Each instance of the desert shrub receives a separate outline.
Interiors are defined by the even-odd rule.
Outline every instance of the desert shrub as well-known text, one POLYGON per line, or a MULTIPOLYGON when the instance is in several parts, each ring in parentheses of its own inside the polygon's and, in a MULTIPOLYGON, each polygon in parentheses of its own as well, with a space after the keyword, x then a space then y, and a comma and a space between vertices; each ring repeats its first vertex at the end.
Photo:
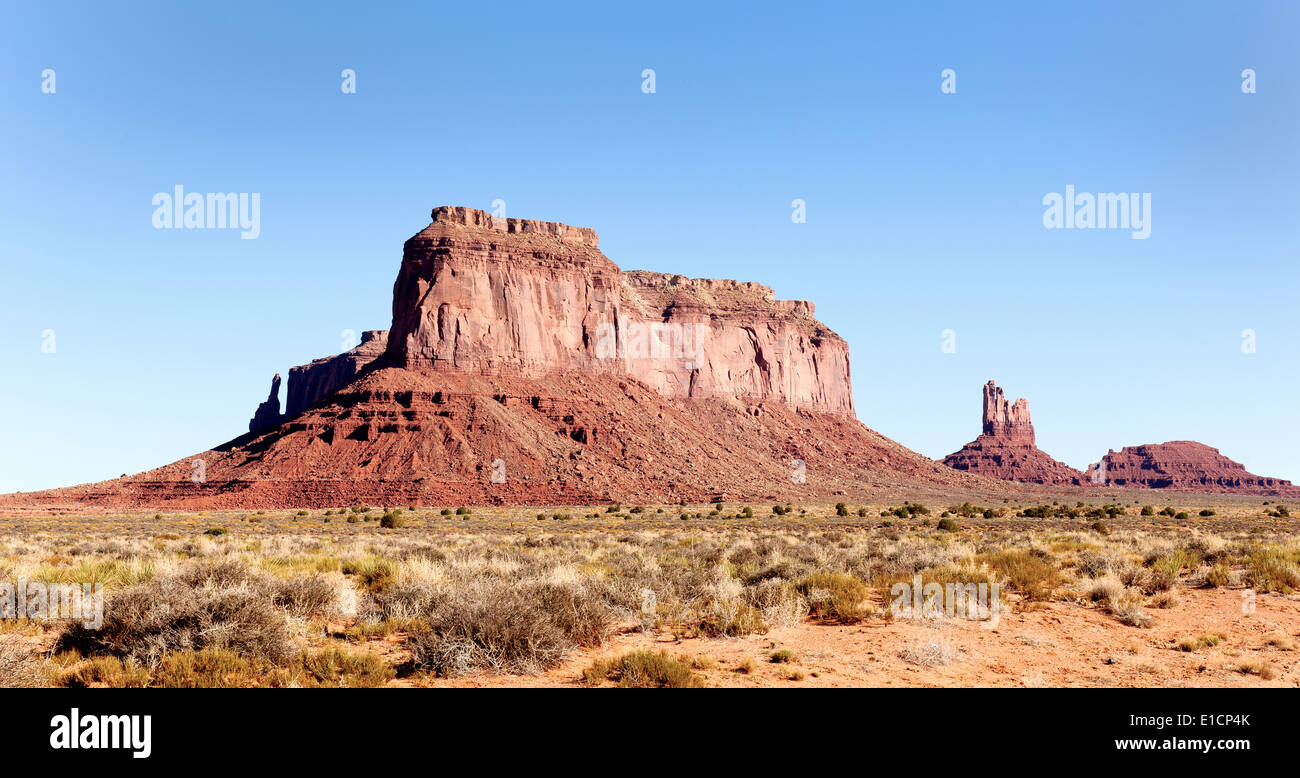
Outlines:
POLYGON ((1089 550, 1084 550, 1079 553, 1077 561, 1077 569, 1079 574, 1090 578, 1095 578, 1109 572, 1112 565, 1111 559, 1108 555, 1089 550))
POLYGON ((1266 548, 1254 552, 1245 559, 1245 584, 1260 592, 1279 592, 1283 594, 1289 594, 1300 587, 1300 567, 1296 564, 1300 553, 1294 549, 1266 548))
POLYGON ((380 520, 380 524, 381 528, 394 529, 401 529, 407 524, 400 511, 394 511, 385 513, 380 520))
POLYGON ((835 507, 836 511, 836 515, 840 517, 847 517, 849 513, 848 509, 845 503, 841 502, 842 503, 837 503, 835 507))
POLYGON ((166 653, 221 648, 245 656, 279 662, 289 655, 289 636, 286 615, 275 603, 264 582, 237 563, 222 562, 210 565, 195 565, 172 576, 112 592, 105 603, 102 628, 93 630, 76 621, 65 625, 55 644, 58 650, 73 649, 87 656, 106 654, 132 660, 156 668, 166 653))
POLYGON ((1207 508, 1201 510, 1198 515, 1202 517, 1207 517, 1216 515, 1216 512, 1212 509, 1207 508))
POLYGON ((786 663, 791 663, 794 661, 795 657, 794 653, 787 649, 781 649, 770 653, 769 658, 770 662, 779 664, 786 663))
POLYGON ((700 688, 704 687, 703 678, 692 670, 690 663, 670 657, 665 650, 658 653, 642 650, 630 652, 614 659, 596 661, 584 671, 584 679, 588 684, 595 685, 607 680, 616 682, 619 686, 639 688, 700 688))
POLYGON ((869 611, 865 603, 869 590, 865 583, 851 574, 836 572, 818 572, 802 579, 796 586, 797 591, 807 599, 813 616, 819 619, 837 621, 843 623, 855 623, 867 617, 869 611))
POLYGON ((1011 587, 1029 599, 1046 599, 1060 582, 1060 575, 1051 563, 1028 551, 1008 550, 977 556, 976 561, 985 564, 1002 576, 1011 587))
POLYGON ((1169 609, 1177 606, 1180 602, 1177 596, 1171 591, 1163 591, 1154 595, 1148 603, 1149 606, 1160 609, 1169 609))
POLYGON ((472 509, 463 506, 457 508, 455 512, 456 515, 467 516, 472 514, 472 509))
POLYGON ((1209 588, 1216 588, 1226 586, 1231 583, 1231 572, 1228 566, 1224 563, 1220 562, 1209 569, 1206 573, 1204 579, 1205 586, 1209 588))
POLYGON ((120 688, 144 688, 149 684, 150 676, 149 670, 130 658, 125 661, 115 656, 101 656, 91 658, 64 671, 58 678, 56 684, 66 688, 86 688, 97 687, 120 688))
POLYGON ((1278 630, 1268 636, 1266 644, 1284 651, 1290 651, 1296 649, 1296 643, 1290 636, 1280 630, 1278 630))
POLYGON ((1184 652, 1194 652, 1202 648, 1214 647, 1218 645, 1221 639, 1221 635, 1205 633, 1194 637, 1187 637, 1180 639, 1177 643, 1177 647, 1184 652))
POLYGON ((762 621, 773 627, 785 627, 794 626, 802 622, 809 612, 808 603, 799 593, 794 585, 781 577, 769 577, 751 583, 743 592, 743 597, 747 602, 760 610, 762 614, 762 621))
POLYGON ((710 637, 740 637, 751 634, 766 634, 769 630, 769 625, 763 620, 762 611, 746 602, 723 600, 714 600, 709 603, 698 625, 699 634, 710 637))
POLYGON ((1110 535, 1110 528, 1102 521, 1099 520, 1092 523, 1091 527, 1089 528, 1103 535, 1110 535))
POLYGON ((384 557, 373 554, 359 560, 349 560, 344 562, 340 568, 345 575, 355 575, 364 588, 373 594, 381 592, 391 584, 397 571, 397 564, 384 557))
POLYGON ((210 528, 205 530, 204 534, 208 536, 213 536, 215 537, 227 534, 227 530, 223 528, 210 528))
POLYGON ((1139 590, 1132 588, 1127 588, 1105 602, 1106 609, 1122 623, 1141 628, 1151 627, 1152 619, 1144 610, 1144 597, 1139 590))
POLYGON ((164 657, 154 675, 152 685, 164 688, 246 688, 259 685, 258 673, 253 662, 247 658, 227 650, 208 648, 198 651, 188 651, 171 654, 164 657))
POLYGON ((1094 602, 1107 603, 1121 595, 1125 591, 1125 586, 1116 576, 1107 574, 1092 581, 1087 593, 1090 600, 1094 602))
POLYGON ((306 576, 296 576, 282 580, 267 579, 262 586, 270 593, 273 604, 286 609, 292 615, 303 618, 315 615, 330 617, 336 614, 339 603, 339 593, 337 587, 325 576, 317 574, 306 576))
POLYGON ((412 666, 446 677, 460 675, 478 670, 532 674, 558 663, 575 645, 598 646, 612 625, 612 615, 604 601, 581 587, 556 584, 520 587, 497 581, 482 581, 455 589, 425 615, 428 628, 416 632, 411 639, 412 666))
POLYGON ((951 518, 941 518, 937 524, 937 528, 944 531, 958 531, 959 526, 955 520, 951 518))
POLYGON ((1238 667, 1238 671, 1245 674, 1255 675, 1264 680, 1271 680, 1277 677, 1278 671, 1275 665, 1260 659, 1249 659, 1242 662, 1238 667))
POLYGON ((613 626, 613 614, 601 596, 587 587, 572 584, 544 583, 530 587, 529 595, 571 642, 580 647, 596 647, 604 642, 613 626))
POLYGON ((1143 589, 1148 593, 1152 593, 1166 591, 1172 588, 1177 581, 1177 572, 1166 565, 1152 567, 1147 576, 1143 589))
POLYGON ((1149 576, 1149 572, 1145 567, 1129 562, 1121 565, 1114 571, 1125 587, 1145 587, 1149 576))
POLYGON ((395 676, 395 671, 374 654, 353 653, 336 648, 330 648, 325 650, 299 653, 290 666, 290 673, 298 679, 300 685, 361 688, 380 687, 395 676))
POLYGON ((1152 506, 1146 505, 1141 508, 1140 513, 1141 516, 1153 516, 1155 512, 1152 506))

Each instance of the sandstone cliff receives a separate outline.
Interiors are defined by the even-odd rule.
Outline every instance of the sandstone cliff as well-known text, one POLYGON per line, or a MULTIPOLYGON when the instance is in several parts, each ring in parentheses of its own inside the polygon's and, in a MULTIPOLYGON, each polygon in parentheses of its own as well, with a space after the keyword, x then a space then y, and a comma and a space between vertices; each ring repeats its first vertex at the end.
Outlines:
POLYGON ((983 388, 983 403, 982 434, 959 451, 946 457, 942 462, 954 469, 1006 480, 1049 485, 1085 485, 1089 482, 1083 473, 1056 460, 1037 448, 1027 400, 1021 398, 1009 405, 1002 390, 991 379, 983 388))
POLYGON ((1194 441, 1171 441, 1164 443, 1125 447, 1119 452, 1109 451, 1100 462, 1089 467, 1088 474, 1091 479, 1108 485, 1216 493, 1228 493, 1279 496, 1300 496, 1300 489, 1287 480, 1258 476, 1247 471, 1243 465, 1220 454, 1218 450, 1194 441))
POLYGON ((557 369, 624 375, 643 381, 667 397, 695 398, 721 395, 773 401, 834 413, 853 414, 847 343, 813 318, 813 305, 800 301, 776 301, 771 289, 753 284, 633 271, 624 273, 598 250, 596 232, 556 223, 494 218, 478 209, 435 208, 430 225, 405 243, 401 268, 394 286, 393 319, 385 363, 411 369, 460 370, 486 375, 510 373, 535 377, 557 369))
POLYGON ((335 356, 318 359, 308 364, 294 367, 290 369, 286 409, 286 417, 294 417, 320 400, 351 381, 362 369, 384 353, 387 343, 387 330, 367 330, 362 333, 361 342, 356 348, 335 356))

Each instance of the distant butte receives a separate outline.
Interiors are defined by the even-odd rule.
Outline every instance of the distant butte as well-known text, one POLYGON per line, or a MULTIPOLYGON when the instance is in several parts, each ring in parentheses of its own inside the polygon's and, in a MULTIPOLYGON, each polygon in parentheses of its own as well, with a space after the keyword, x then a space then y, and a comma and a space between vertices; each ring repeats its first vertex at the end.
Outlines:
POLYGON ((977 439, 944 459, 943 463, 957 470, 1010 481, 1057 486, 1102 486, 1210 493, 1300 497, 1300 489, 1286 480, 1253 475, 1239 463, 1221 455, 1218 450, 1194 441, 1176 441, 1127 447, 1118 452, 1112 450, 1098 463, 1081 472, 1055 460, 1037 448, 1027 400, 1019 399, 1009 406, 1001 388, 991 380, 983 387, 983 432, 977 439))
POLYGON ((983 388, 983 430, 977 439, 945 458, 942 463, 954 469, 1005 480, 1047 485, 1079 486, 1088 483, 1085 474, 1056 460, 1037 448, 1027 400, 1022 398, 1009 405, 1001 389, 991 379, 983 388))
POLYGON ((1254 475, 1241 464, 1221 455, 1217 449, 1194 441, 1172 441, 1164 443, 1125 447, 1119 452, 1109 451, 1100 462, 1089 467, 1088 474, 1092 479, 1109 485, 1210 493, 1249 494, 1267 496, 1300 496, 1300 489, 1287 480, 1254 475))

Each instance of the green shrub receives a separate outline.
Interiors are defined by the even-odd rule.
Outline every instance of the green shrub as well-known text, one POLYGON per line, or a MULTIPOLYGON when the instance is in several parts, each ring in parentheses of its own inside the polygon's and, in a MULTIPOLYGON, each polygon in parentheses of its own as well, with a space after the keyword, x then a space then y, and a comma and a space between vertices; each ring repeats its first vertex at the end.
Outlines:
POLYGON ((644 649, 627 653, 615 659, 596 661, 583 672, 585 683, 595 685, 607 680, 616 682, 619 686, 633 688, 700 688, 704 687, 703 678, 694 672, 689 662, 674 659, 665 651, 656 653, 644 649))
POLYGON ((799 581, 795 589, 809 601, 810 611, 815 618, 843 623, 857 623, 868 616, 868 607, 865 603, 869 590, 864 582, 852 575, 840 572, 817 572, 799 581))
POLYGON ((1060 583, 1060 577, 1055 567, 1048 561, 1028 551, 1008 550, 977 556, 975 561, 984 563, 1002 576, 1013 589, 1023 594, 1027 599, 1036 600, 1046 599, 1060 583))

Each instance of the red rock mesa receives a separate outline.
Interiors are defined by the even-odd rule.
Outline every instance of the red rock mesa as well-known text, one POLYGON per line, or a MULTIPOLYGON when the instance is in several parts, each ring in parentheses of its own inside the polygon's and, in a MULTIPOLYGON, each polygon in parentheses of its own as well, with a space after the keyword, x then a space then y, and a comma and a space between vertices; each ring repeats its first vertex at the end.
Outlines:
POLYGON ((428 226, 407 241, 394 287, 391 329, 366 332, 357 349, 290 369, 285 416, 279 416, 278 384, 253 417, 248 434, 185 460, 135 476, 16 498, 22 501, 56 500, 203 507, 341 506, 353 503, 442 505, 463 503, 570 504, 604 500, 788 499, 870 494, 902 485, 985 486, 989 483, 948 469, 877 434, 855 420, 846 342, 815 319, 809 302, 776 300, 772 290, 758 284, 621 270, 600 251, 595 231, 552 222, 495 218, 481 210, 441 206, 428 226), (193 459, 204 459, 207 481, 193 483, 193 459))
POLYGON ((1021 398, 1009 405, 1001 389, 991 379, 983 388, 983 432, 977 439, 944 459, 943 463, 954 469, 1006 480, 1049 485, 1085 485, 1087 480, 1084 474, 1052 458, 1037 448, 1027 400, 1021 398))
POLYGON ((1258 476, 1248 472, 1243 465, 1224 456, 1216 449, 1194 441, 1172 441, 1164 443, 1125 447, 1119 452, 1109 451, 1100 462, 1089 467, 1088 475, 1091 479, 1111 485, 1212 493, 1228 493, 1282 496, 1300 496, 1300 489, 1287 480, 1258 476))

